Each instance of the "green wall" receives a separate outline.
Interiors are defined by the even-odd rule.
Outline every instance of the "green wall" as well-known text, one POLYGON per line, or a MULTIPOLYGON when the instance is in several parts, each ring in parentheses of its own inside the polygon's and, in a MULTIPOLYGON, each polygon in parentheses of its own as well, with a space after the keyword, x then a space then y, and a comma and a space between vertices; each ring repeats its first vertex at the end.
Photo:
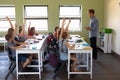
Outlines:
POLYGON ((58 25, 59 25, 59 5, 81 5, 82 7, 82 31, 80 32, 75 32, 73 33, 77 33, 85 37, 85 38, 88 42, 88 33, 84 28, 84 26, 88 26, 89 24, 89 18, 87 12, 90 8, 91 8, 95 9, 96 13, 97 14, 95 14, 99 21, 99 31, 101 31, 101 30, 104 25, 104 0, 0 0, 0 5, 15 5, 16 11, 16 23, 19 25, 21 25, 23 21, 24 12, 23 8, 24 10, 24 5, 48 5, 48 23, 49 29, 48 27, 49 31, 48 32, 52 31, 52 32, 54 31, 54 27, 58 25))

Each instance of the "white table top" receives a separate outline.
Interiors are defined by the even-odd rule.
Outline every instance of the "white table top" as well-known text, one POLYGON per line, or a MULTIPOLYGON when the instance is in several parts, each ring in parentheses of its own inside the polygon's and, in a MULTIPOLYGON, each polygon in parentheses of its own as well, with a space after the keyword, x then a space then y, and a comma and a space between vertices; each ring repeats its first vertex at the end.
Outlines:
POLYGON ((78 35, 70 35, 71 39, 68 39, 70 45, 71 44, 75 44, 74 50, 81 49, 92 49, 88 43, 81 37, 78 35), (81 42, 76 42, 79 41, 81 42))
POLYGON ((32 50, 30 49, 34 50, 38 50, 39 49, 40 50, 41 49, 46 38, 42 38, 42 35, 35 36, 36 39, 29 39, 25 42, 28 42, 28 44, 22 48, 18 49, 19 50, 27 50, 25 49, 29 50, 27 49, 32 50), (29 45, 29 46, 28 47, 28 45, 29 45))

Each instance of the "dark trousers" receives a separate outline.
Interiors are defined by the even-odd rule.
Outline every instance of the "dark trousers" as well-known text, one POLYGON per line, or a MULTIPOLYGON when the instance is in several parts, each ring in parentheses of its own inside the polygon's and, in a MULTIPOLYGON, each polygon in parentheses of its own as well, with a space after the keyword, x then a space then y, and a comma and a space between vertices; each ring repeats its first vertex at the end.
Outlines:
POLYGON ((97 40, 96 42, 97 38, 95 37, 91 37, 90 40, 90 44, 93 50, 92 54, 93 52, 93 58, 96 59, 97 59, 97 44, 96 46, 97 40))

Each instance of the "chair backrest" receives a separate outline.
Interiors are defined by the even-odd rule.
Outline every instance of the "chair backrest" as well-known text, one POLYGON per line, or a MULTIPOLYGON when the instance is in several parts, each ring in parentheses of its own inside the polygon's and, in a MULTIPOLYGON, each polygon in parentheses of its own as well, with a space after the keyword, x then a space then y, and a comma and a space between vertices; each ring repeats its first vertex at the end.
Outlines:
POLYGON ((15 36, 15 41, 20 42, 25 42, 26 38, 23 36, 24 37, 15 36))
POLYGON ((12 56, 12 53, 9 47, 6 47, 6 52, 7 50, 8 56, 10 61, 15 61, 12 56))

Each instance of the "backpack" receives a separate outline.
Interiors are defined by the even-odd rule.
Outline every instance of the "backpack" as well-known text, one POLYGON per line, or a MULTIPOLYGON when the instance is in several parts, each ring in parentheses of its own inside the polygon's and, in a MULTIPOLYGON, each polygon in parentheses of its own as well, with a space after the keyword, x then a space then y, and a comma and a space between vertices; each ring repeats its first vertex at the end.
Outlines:
POLYGON ((49 33, 47 39, 47 47, 48 53, 53 52, 53 53, 57 53, 58 51, 58 45, 57 41, 52 33, 49 33))
POLYGON ((48 60, 49 62, 52 66, 53 67, 57 67, 58 63, 59 63, 58 60, 57 56, 53 53, 52 52, 49 56, 48 60))
POLYGON ((58 64, 58 56, 57 55, 59 50, 58 49, 58 44, 56 43, 57 41, 53 34, 51 33, 49 33, 47 39, 47 52, 49 56, 48 59, 49 63, 54 67, 56 67, 58 64))

